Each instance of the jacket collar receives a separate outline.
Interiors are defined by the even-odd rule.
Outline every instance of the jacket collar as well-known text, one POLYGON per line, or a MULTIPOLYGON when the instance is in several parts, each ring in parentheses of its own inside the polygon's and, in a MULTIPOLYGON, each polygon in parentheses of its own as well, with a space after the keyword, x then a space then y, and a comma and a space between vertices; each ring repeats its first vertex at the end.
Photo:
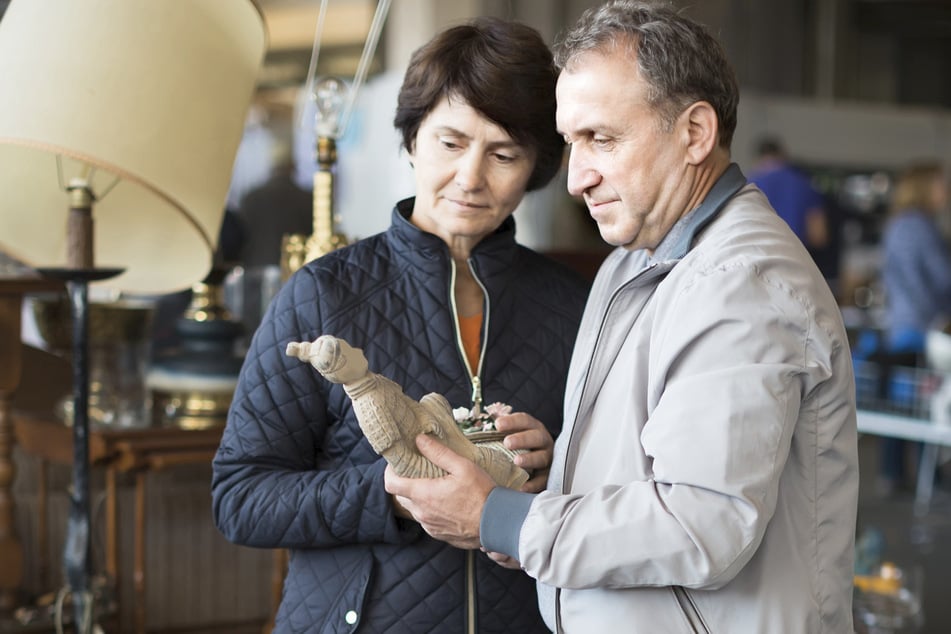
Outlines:
MULTIPOLYGON (((392 211, 390 236, 404 248, 418 252, 427 260, 446 266, 449 256, 448 247, 442 239, 435 235, 421 230, 409 221, 416 198, 412 197, 398 202, 392 211)), ((479 275, 490 276, 508 271, 515 259, 518 251, 515 239, 516 225, 513 217, 509 215, 497 230, 486 237, 474 247, 470 256, 479 275)))
POLYGON ((730 199, 747 184, 747 180, 736 163, 731 163, 715 183, 700 205, 688 213, 673 226, 655 251, 652 261, 681 260, 692 247, 696 238, 716 217, 730 199))

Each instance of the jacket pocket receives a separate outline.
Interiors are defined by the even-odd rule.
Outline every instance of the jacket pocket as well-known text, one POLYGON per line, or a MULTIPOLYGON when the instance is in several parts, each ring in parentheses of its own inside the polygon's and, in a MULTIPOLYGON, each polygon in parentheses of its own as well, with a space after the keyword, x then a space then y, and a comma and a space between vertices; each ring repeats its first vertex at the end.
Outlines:
POLYGON ((680 586, 674 586, 670 588, 679 606, 682 613, 690 627, 690 632, 697 634, 711 634, 699 610, 686 589, 680 586))

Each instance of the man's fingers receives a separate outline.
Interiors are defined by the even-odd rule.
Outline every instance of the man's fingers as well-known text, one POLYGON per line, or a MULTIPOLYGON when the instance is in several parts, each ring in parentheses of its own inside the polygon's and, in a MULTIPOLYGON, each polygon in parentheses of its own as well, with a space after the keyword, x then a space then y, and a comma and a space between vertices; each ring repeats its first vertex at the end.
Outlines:
POLYGON ((448 473, 453 473, 458 471, 467 463, 466 459, 458 455, 437 439, 427 434, 421 434, 416 437, 417 447, 422 455, 427 458, 434 464, 448 473))

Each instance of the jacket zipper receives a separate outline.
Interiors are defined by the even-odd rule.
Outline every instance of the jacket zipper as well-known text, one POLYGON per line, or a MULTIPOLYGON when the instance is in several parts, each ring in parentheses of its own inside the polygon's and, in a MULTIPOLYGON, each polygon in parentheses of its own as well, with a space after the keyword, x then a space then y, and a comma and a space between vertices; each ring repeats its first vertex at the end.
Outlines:
POLYGON ((691 627, 691 632, 698 634, 709 634, 710 630, 706 625, 696 605, 685 589, 680 586, 673 586, 671 589, 684 615, 691 627))
POLYGON ((477 621, 476 612, 476 592, 475 575, 474 550, 466 550, 466 594, 467 598, 466 621, 466 630, 467 634, 476 634, 477 630, 476 625, 477 621))
MULTIPOLYGON (((477 368, 471 368, 465 351, 459 326, 457 305, 455 298, 456 265, 454 260, 450 260, 451 270, 449 294, 452 311, 458 351, 469 376, 472 389, 472 408, 481 411, 483 399, 480 377, 486 349, 489 315, 490 311, 488 294, 484 285, 476 274, 470 257, 468 264, 470 271, 483 293, 484 301, 484 308, 482 324, 482 341, 477 368)), ((474 551, 466 551, 466 633, 471 634, 476 634, 477 630, 475 564, 474 551)))
MULTIPOLYGON (((604 315, 600 320, 596 337, 591 349, 590 355, 587 361, 587 367, 581 391, 578 398, 575 411, 573 413, 573 423, 577 423, 579 415, 588 395, 589 385, 593 367, 593 361, 597 355, 597 351, 601 343, 608 318, 619 296, 630 286, 651 272, 657 270, 659 264, 651 263, 613 291, 605 307, 604 315)), ((567 466, 561 475, 560 491, 564 493, 569 477, 567 466)), ((574 435, 577 428, 577 424, 572 424, 571 430, 569 434, 568 446, 570 447, 574 439, 574 435)))
MULTIPOLYGON (((640 271, 636 275, 619 286, 611 295, 605 307, 604 316, 600 320, 598 331, 592 346, 592 351, 587 363, 587 368, 582 387, 573 416, 573 421, 577 423, 579 414, 586 399, 589 386, 593 362, 604 333, 607 318, 619 296, 633 283, 657 268, 657 263, 652 263, 640 271)), ((554 605, 555 633, 563 634, 561 619, 560 598, 561 588, 555 588, 554 605)), ((564 492, 569 478, 568 467, 567 463, 561 475, 560 492, 564 492)), ((569 433, 568 447, 571 446, 577 426, 573 424, 569 433)), ((573 469, 570 477, 573 478, 573 469)))

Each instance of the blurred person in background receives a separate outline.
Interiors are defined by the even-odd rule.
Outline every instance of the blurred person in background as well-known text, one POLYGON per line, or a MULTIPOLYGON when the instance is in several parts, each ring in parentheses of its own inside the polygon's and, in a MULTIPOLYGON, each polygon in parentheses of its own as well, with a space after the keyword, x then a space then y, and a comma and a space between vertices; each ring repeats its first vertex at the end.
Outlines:
POLYGON ((829 241, 828 225, 823 197, 810 183, 808 176, 790 163, 783 144, 775 137, 767 137, 760 140, 757 147, 757 161, 749 177, 749 181, 757 185, 767 198, 780 216, 809 250, 817 250, 826 247, 829 241))
MULTIPOLYGON (((924 365, 925 335, 930 328, 942 328, 951 316, 951 253, 938 223, 938 215, 947 212, 949 192, 945 169, 939 161, 921 161, 907 166, 896 178, 889 215, 882 237, 882 279, 885 297, 886 327, 883 353, 894 362, 904 359, 906 364, 924 365)), ((889 494, 905 486, 906 466, 906 441, 885 437, 882 441, 879 487, 880 493, 889 494)))
POLYGON ((839 260, 841 254, 838 245, 838 219, 833 207, 812 184, 808 175, 792 163, 782 141, 775 136, 764 136, 756 145, 756 161, 748 180, 757 185, 766 196, 779 215, 789 226, 806 247, 834 292, 838 292, 839 260))
POLYGON ((313 199, 312 192, 297 185, 294 179, 295 166, 289 142, 275 141, 272 150, 272 161, 270 174, 267 180, 244 193, 236 210, 248 233, 241 254, 241 264, 247 268, 278 267, 281 261, 283 236, 287 234, 302 234, 309 237, 313 227, 313 199))

